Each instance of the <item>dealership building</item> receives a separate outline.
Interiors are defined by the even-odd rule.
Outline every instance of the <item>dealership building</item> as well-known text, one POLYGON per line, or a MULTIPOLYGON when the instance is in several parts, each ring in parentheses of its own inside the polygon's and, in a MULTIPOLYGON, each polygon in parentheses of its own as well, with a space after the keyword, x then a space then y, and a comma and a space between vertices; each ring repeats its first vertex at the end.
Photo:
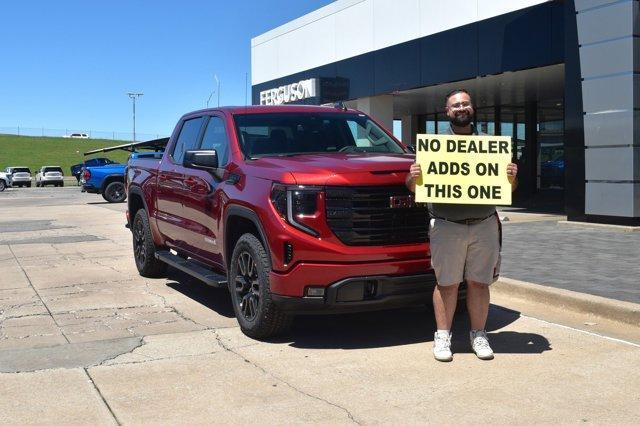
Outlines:
POLYGON ((513 199, 516 206, 567 213, 568 220, 640 225, 640 41, 639 0, 447 0, 339 0, 252 39, 252 104, 324 104, 339 101, 370 114, 388 129, 397 128, 403 142, 414 144, 416 133, 441 133, 448 125, 444 111, 444 96, 453 89, 464 88, 472 94, 476 108, 475 125, 488 134, 513 137, 513 156, 519 165, 519 186, 513 199))

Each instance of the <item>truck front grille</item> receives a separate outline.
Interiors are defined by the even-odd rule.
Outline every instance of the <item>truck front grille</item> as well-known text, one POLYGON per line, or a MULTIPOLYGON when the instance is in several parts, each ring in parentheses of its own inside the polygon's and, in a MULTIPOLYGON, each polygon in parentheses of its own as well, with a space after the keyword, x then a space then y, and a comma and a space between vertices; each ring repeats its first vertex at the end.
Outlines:
POLYGON ((420 243, 428 241, 428 211, 426 206, 391 207, 391 197, 405 197, 412 194, 404 185, 379 187, 326 187, 326 214, 327 222, 330 228, 340 241, 347 245, 357 246, 368 245, 392 245, 420 243))

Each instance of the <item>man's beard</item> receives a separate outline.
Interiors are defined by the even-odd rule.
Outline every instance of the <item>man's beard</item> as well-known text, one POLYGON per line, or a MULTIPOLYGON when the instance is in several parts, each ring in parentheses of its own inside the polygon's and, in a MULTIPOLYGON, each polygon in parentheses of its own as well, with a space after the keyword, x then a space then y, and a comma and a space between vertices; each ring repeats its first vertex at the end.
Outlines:
POLYGON ((456 115, 450 120, 453 125, 460 127, 464 127, 468 125, 472 122, 473 118, 474 117, 468 112, 464 114, 460 114, 456 115))

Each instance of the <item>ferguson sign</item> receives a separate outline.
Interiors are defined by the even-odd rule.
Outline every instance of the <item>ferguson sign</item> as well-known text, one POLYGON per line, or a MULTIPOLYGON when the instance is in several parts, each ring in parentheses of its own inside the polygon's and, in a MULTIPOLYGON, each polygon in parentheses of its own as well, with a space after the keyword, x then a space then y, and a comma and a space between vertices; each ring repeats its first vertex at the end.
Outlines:
POLYGON ((304 99, 316 97, 316 91, 317 79, 314 78, 283 86, 276 88, 263 91, 260 92, 260 105, 279 105, 285 103, 289 103, 304 99))

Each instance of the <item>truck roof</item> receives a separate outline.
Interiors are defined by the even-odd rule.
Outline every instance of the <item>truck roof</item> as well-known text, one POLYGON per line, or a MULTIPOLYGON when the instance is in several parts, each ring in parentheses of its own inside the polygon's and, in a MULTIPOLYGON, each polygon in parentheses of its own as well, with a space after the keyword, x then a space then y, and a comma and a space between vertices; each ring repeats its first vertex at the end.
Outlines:
POLYGON ((279 105, 275 106, 261 105, 251 105, 249 106, 228 106, 215 108, 203 109, 191 112, 184 115, 191 115, 196 113, 220 111, 226 112, 232 114, 249 114, 272 113, 278 113, 282 112, 287 113, 311 113, 315 112, 320 113, 325 113, 329 112, 338 113, 361 113, 359 110, 342 108, 337 106, 299 105, 279 105))

